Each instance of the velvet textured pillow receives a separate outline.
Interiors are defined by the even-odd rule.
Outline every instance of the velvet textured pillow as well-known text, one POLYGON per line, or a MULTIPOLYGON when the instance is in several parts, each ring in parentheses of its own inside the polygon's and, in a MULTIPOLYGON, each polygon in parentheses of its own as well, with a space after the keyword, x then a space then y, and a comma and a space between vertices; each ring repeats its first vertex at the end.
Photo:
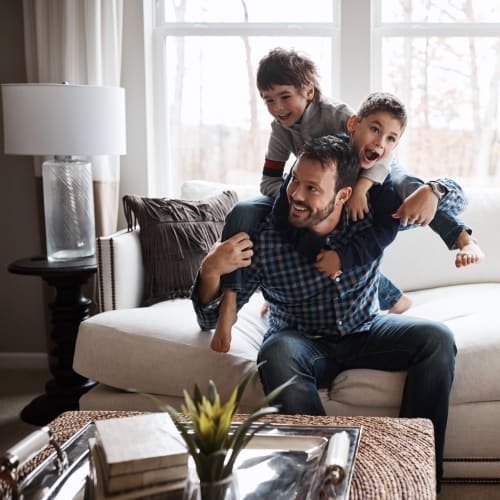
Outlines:
POLYGON ((123 206, 129 229, 131 229, 138 223, 140 227, 140 239, 142 251, 144 271, 144 290, 143 305, 150 305, 165 300, 189 296, 189 291, 203 258, 220 236, 226 214, 238 199, 234 191, 225 191, 218 195, 199 201, 159 198, 152 198, 129 195, 123 196, 123 206))

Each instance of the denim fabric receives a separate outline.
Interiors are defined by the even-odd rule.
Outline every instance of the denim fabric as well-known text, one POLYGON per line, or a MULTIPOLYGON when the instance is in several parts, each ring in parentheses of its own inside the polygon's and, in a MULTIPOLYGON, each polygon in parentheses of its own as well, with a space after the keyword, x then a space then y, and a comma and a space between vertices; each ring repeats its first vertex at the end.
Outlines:
POLYGON ((448 403, 454 375, 456 348, 452 332, 443 324, 423 319, 397 315, 378 315, 372 322, 370 330, 335 338, 329 337, 307 336, 302 332, 291 329, 266 335, 260 349, 258 363, 265 362, 258 370, 266 394, 295 375, 297 381, 282 392, 276 401, 282 413, 295 414, 324 415, 325 411, 320 399, 317 388, 330 388, 336 376, 344 370, 364 368, 391 371, 407 371, 400 409, 399 416, 408 418, 421 417, 430 419, 434 425, 437 471, 438 480, 442 475, 443 452, 448 414, 448 403))
MULTIPOLYGON (((456 249, 456 242, 462 231, 472 232, 470 228, 463 223, 457 216, 462 213, 467 205, 467 199, 461 187, 454 180, 447 178, 437 179, 437 181, 447 187, 448 193, 439 201, 436 214, 429 226, 432 230, 438 234, 450 250, 456 249)), ((391 174, 394 186, 401 200, 405 199, 417 189, 425 184, 420 178, 413 176, 407 174, 404 168, 399 165, 396 160, 391 163, 391 174)), ((419 227, 417 224, 400 228, 403 230, 419 227)))
MULTIPOLYGON (((265 218, 270 213, 274 200, 266 196, 260 196, 249 200, 239 202, 234 205, 226 217, 221 237, 222 242, 240 232, 247 232, 251 238, 265 218)), ((221 277, 222 288, 240 290, 246 273, 246 268, 241 268, 221 277)))
POLYGON ((402 290, 400 289, 392 282, 382 273, 380 273, 379 282, 378 296, 381 310, 388 310, 396 304, 403 294, 402 290))

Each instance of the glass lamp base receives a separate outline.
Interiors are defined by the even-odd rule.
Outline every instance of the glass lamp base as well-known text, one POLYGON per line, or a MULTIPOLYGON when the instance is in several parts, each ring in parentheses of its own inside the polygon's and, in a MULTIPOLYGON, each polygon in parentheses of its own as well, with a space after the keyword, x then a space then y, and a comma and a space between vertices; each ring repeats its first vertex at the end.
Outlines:
POLYGON ((95 231, 92 174, 91 163, 82 161, 73 160, 69 157, 57 158, 43 162, 43 189, 47 254, 48 261, 72 260, 90 256, 95 254, 95 231))

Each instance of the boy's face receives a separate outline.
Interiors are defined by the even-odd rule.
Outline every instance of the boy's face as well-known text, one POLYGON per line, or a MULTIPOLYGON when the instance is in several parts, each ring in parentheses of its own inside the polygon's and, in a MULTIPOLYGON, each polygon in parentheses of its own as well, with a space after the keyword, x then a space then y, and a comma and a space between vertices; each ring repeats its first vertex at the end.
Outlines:
POLYGON ((348 125, 352 145, 358 153, 361 168, 366 169, 371 167, 382 160, 388 157, 396 147, 404 130, 400 121, 388 112, 382 111, 378 111, 367 116, 358 122, 355 116, 351 116, 348 125))
POLYGON ((275 85, 270 89, 262 91, 261 95, 265 103, 270 114, 281 124, 286 127, 291 127, 300 120, 308 103, 311 101, 314 95, 314 88, 312 84, 305 90, 299 89, 292 85, 275 85))

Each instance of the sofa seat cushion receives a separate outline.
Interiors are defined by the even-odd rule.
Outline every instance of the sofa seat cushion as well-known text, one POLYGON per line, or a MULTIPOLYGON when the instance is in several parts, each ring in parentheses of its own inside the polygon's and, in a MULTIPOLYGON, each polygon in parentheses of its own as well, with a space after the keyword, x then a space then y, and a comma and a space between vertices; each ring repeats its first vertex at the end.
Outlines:
MULTIPOLYGON (((240 312, 238 321, 233 331, 231 351, 225 354, 216 353, 210 350, 211 334, 199 329, 191 301, 187 299, 173 299, 147 307, 108 311, 89 318, 81 324, 75 349, 74 370, 89 378, 113 387, 133 391, 176 396, 182 396, 184 389, 191 391, 195 383, 205 390, 209 378, 216 383, 222 398, 227 398, 237 381, 250 370, 255 370, 257 354, 266 326, 259 313, 263 298, 257 293, 240 312)), ((252 403, 262 398, 263 394, 259 379, 255 377, 243 396, 242 404, 252 403)))
MULTIPOLYGON (((191 303, 187 298, 161 302, 151 307, 109 311, 90 318, 82 323, 77 340, 74 369, 84 376, 116 388, 181 397, 183 389, 191 390, 195 382, 201 385, 213 378, 225 398, 244 372, 255 369, 255 361, 266 326, 259 313, 263 298, 257 293, 240 313, 233 332, 231 350, 226 355, 210 351, 210 334, 199 330, 191 303)), ((480 284, 451 286, 410 293, 416 305, 408 312, 414 315, 444 321, 454 332, 457 346, 456 373, 450 401, 451 405, 500 400, 500 322, 496 308, 500 302, 500 284, 480 284)), ((363 369, 344 371, 338 375, 327 402, 328 394, 322 395, 325 403, 338 404, 360 407, 399 408, 405 376, 405 372, 395 373, 363 369)), ((263 393, 257 376, 250 389, 245 394, 244 405, 257 402, 263 393)))
MULTIPOLYGON (((500 401, 500 362, 500 321, 496 308, 500 302, 500 284, 486 284, 460 285, 419 291, 408 294, 414 299, 414 306, 405 314, 442 321, 454 332, 457 348, 455 377, 450 398, 450 405, 464 404, 477 402, 500 401)), ((335 402, 360 407, 398 408, 401 398, 406 373, 396 373, 365 369, 343 371, 338 375, 329 398, 335 402)))

